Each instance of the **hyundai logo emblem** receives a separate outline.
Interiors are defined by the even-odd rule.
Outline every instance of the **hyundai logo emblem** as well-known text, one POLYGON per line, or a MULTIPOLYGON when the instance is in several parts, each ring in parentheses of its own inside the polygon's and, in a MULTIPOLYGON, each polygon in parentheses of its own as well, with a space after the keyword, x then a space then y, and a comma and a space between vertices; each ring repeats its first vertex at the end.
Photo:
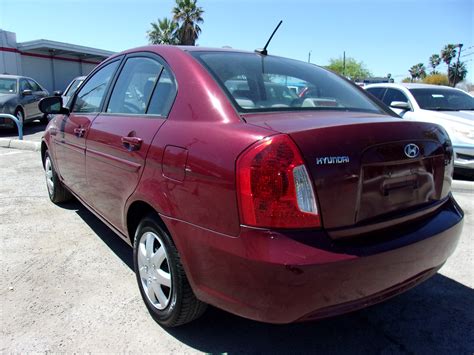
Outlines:
POLYGON ((405 155, 409 158, 414 158, 418 157, 420 153, 420 149, 419 148, 416 144, 410 143, 411 144, 407 144, 404 148, 404 151, 405 155))

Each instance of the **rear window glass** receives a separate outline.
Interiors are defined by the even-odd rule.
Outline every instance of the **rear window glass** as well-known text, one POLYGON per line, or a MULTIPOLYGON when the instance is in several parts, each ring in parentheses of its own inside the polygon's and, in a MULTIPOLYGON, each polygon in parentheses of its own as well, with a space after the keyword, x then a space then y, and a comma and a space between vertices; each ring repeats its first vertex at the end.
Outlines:
POLYGON ((328 71, 311 64, 278 57, 264 56, 255 53, 217 52, 192 52, 191 54, 205 66, 223 88, 238 110, 243 112, 313 110, 332 110, 357 111, 381 113, 381 109, 362 92, 343 79, 328 71))

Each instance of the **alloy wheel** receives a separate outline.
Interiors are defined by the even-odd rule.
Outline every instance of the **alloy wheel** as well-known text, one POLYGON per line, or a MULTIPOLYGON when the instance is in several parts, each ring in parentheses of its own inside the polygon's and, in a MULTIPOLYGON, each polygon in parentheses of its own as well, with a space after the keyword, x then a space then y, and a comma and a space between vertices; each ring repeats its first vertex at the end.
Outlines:
POLYGON ((52 195, 54 191, 54 187, 53 172, 52 164, 49 156, 47 156, 45 162, 45 173, 47 185, 47 188, 50 195, 52 195))
POLYGON ((172 286, 171 273, 168 262, 168 256, 163 243, 159 236, 153 232, 147 231, 140 238, 137 256, 137 261, 141 284, 150 303, 159 310, 165 309, 168 305, 172 295, 171 290, 172 286))

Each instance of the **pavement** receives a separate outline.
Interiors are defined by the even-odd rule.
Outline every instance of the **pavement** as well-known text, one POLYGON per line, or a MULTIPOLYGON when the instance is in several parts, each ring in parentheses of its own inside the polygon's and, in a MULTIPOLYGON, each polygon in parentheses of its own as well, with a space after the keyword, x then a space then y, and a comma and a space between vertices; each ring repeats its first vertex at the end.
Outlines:
POLYGON ((141 300, 132 267, 132 249, 76 200, 58 207, 48 199, 39 152, 0 148, 0 202, 0 353, 54 352, 153 353, 247 353, 256 354, 267 353, 396 354, 400 353, 421 354, 474 354, 474 182, 454 182, 453 193, 465 212, 464 232, 457 249, 438 274, 416 288, 381 304, 345 315, 313 322, 285 325, 270 325, 241 318, 211 307, 203 317, 192 323, 176 329, 164 329, 152 320, 141 300))

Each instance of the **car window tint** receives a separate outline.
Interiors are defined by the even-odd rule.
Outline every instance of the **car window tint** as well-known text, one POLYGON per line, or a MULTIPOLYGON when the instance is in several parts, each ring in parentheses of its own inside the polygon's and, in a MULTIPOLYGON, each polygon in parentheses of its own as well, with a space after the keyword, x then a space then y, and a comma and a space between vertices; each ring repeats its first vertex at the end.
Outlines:
POLYGON ((153 59, 140 57, 138 58, 129 58, 121 71, 112 93, 106 112, 111 113, 140 114, 145 114, 147 106, 158 78, 162 70, 163 66, 153 59))
POLYGON ((23 92, 25 90, 32 90, 32 88, 26 79, 20 79, 20 92, 23 92))
POLYGON ((387 105, 390 106, 391 103, 395 101, 404 102, 408 103, 408 99, 404 93, 399 90, 388 88, 383 98, 383 102, 387 105))
POLYGON ((32 89, 32 91, 36 92, 39 91, 43 91, 41 87, 40 88, 39 84, 32 80, 28 79, 28 82, 32 89))
POLYGON ((107 88, 111 78, 119 63, 119 60, 114 62, 110 63, 103 67, 92 76, 81 88, 77 95, 72 112, 84 113, 98 112, 99 110, 107 88))
POLYGON ((164 68, 154 91, 148 107, 147 114, 153 114, 162 116, 167 117, 170 111, 176 95, 177 87, 174 79, 168 70, 164 68))
POLYGON ((367 91, 368 92, 377 98, 381 100, 382 100, 383 95, 386 89, 387 88, 379 87, 372 87, 374 88, 370 88, 366 89, 367 91))
MULTIPOLYGON (((435 88, 437 87, 426 88, 410 89, 410 91, 415 98, 420 108, 430 110, 448 111, 473 110, 474 108, 474 98, 468 94, 456 89, 452 89, 443 87, 435 88)), ((463 118, 474 120, 472 116, 466 114, 463 118)))
POLYGON ((198 59, 224 89, 226 93, 239 111, 248 112, 254 111, 263 112, 268 111, 323 110, 340 110, 344 111, 381 112, 379 107, 369 98, 367 94, 355 89, 350 83, 329 71, 311 64, 284 58, 269 56, 264 56, 253 53, 223 52, 206 52, 197 51, 190 54, 198 59), (291 88, 300 88, 292 91, 291 88))

